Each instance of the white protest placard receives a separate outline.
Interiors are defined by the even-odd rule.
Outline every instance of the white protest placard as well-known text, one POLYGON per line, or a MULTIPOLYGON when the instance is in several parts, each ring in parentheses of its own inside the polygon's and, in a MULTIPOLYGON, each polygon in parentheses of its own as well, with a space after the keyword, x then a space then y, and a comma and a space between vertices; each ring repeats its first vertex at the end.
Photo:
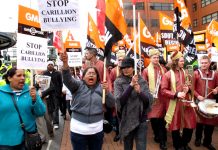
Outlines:
POLYGON ((214 62, 218 62, 218 49, 216 47, 212 47, 214 48, 211 48, 211 61, 214 62))
POLYGON ((42 92, 46 90, 50 87, 51 77, 50 76, 42 75, 35 75, 35 81, 39 86, 39 91, 42 92))
POLYGON ((47 39, 34 36, 27 35, 18 33, 17 36, 17 68, 22 69, 41 69, 45 70, 47 67, 47 39))
POLYGON ((65 29, 79 28, 80 26, 80 24, 79 19, 80 21, 79 15, 80 17, 79 6, 78 1, 74 0, 38 0, 39 6, 39 12, 41 27, 42 31, 58 30, 65 29))
POLYGON ((68 56, 68 63, 70 67, 73 67, 82 66, 82 56, 81 52, 67 52, 68 56))

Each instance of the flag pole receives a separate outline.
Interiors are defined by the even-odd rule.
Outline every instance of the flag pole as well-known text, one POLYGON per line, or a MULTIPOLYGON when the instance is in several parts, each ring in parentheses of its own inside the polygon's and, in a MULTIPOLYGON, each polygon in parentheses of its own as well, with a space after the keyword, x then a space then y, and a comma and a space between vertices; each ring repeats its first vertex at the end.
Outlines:
POLYGON ((159 42, 159 36, 157 31, 156 34, 157 35, 156 38, 156 46, 158 46, 159 42))
POLYGON ((139 73, 141 76, 142 70, 141 57, 141 44, 140 31, 140 20, 139 22, 140 18, 140 12, 138 12, 138 42, 139 56, 139 69, 140 67, 139 73))
POLYGON ((135 64, 134 62, 134 67, 135 75, 137 75, 137 70, 136 57, 136 21, 135 8, 135 2, 133 5, 133 22, 134 36, 134 60, 135 64))
POLYGON ((61 29, 60 31, 61 43, 61 52, 64 53, 64 49, 63 40, 63 33, 61 29))
POLYGON ((33 77, 34 79, 34 70, 32 68, 30 71, 31 76, 30 74, 30 87, 33 87, 34 83, 33 84, 34 81, 33 77))
MULTIPOLYGON (((103 82, 107 81, 106 80, 106 65, 107 59, 105 56, 104 61, 104 67, 103 78, 103 82)), ((106 93, 105 89, 103 89, 102 100, 102 104, 105 104, 106 93)))

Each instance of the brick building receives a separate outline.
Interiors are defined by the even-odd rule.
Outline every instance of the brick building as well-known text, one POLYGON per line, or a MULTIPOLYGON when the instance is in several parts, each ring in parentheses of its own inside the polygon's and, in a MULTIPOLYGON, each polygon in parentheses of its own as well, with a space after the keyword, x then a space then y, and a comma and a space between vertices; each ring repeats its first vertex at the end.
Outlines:
MULTIPOLYGON (((137 2, 136 5, 136 22, 137 20, 138 13, 139 11, 142 19, 145 23, 152 35, 156 34, 155 33, 160 31, 159 26, 159 12, 162 12, 169 16, 171 16, 173 19, 173 12, 174 14, 173 8, 174 10, 173 0, 139 0, 142 2, 137 2)), ((132 8, 132 0, 123 0, 124 14, 128 27, 132 27, 133 26, 132 15, 133 17, 132 8)), ((130 32, 129 29, 128 32, 130 32)))
POLYGON ((208 25, 211 21, 213 19, 218 20, 218 0, 186 0, 186 5, 188 9, 191 19, 192 23, 192 27, 193 31, 198 31, 205 30, 208 25))
MULTIPOLYGON (((174 0, 138 0, 142 2, 137 2, 136 5, 136 18, 137 20, 137 15, 139 11, 143 20, 151 33, 154 34, 158 31, 159 31, 159 13, 160 11, 164 13, 173 18, 174 0)), ((209 24, 212 19, 218 20, 218 0, 185 0, 186 5, 191 18, 193 31, 196 31, 205 30, 207 25, 209 24)), ((133 26, 132 15, 132 0, 123 0, 124 14, 128 27, 132 27, 133 26)))

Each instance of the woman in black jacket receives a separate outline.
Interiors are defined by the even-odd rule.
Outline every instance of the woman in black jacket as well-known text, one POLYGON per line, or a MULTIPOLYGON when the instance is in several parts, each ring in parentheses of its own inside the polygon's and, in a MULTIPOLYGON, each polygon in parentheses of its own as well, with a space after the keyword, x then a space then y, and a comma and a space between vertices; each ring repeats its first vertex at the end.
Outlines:
POLYGON ((121 75, 115 80, 114 89, 114 94, 116 102, 118 114, 119 112, 121 115, 120 127, 120 131, 121 139, 124 140, 124 150, 132 150, 133 148, 133 142, 135 139, 136 145, 136 149, 139 150, 145 150, 146 148, 147 123, 146 121, 147 119, 147 112, 148 112, 153 100, 153 98, 149 91, 148 85, 146 81, 140 76, 138 75, 134 75, 134 60, 131 58, 125 58, 122 60, 121 67, 121 75))

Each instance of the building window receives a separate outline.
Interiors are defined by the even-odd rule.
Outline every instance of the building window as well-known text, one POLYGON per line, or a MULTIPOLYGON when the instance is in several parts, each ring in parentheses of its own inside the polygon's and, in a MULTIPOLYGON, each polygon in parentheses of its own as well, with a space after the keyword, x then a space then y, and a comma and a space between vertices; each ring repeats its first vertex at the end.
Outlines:
POLYGON ((216 0, 201 0, 201 6, 204 7, 212 3, 218 1, 216 0))
POLYGON ((192 5, 193 11, 193 12, 197 11, 197 3, 195 3, 192 5))
POLYGON ((151 19, 151 26, 154 27, 158 27, 159 25, 159 20, 157 19, 151 19))
POLYGON ((124 9, 128 10, 132 10, 133 8, 132 3, 128 2, 124 3, 123 4, 124 9))
POLYGON ((202 17, 202 24, 210 23, 213 19, 216 20, 218 20, 218 12, 217 12, 210 14, 206 16, 202 17))
POLYGON ((158 10, 167 11, 174 10, 174 8, 173 3, 151 3, 150 6, 151 10, 158 10))
POLYGON ((144 2, 137 2, 136 5, 136 10, 144 10, 144 2))
MULTIPOLYGON (((133 19, 126 19, 126 23, 128 27, 133 27, 133 19)), ((138 19, 136 19, 136 27, 138 24, 138 19)))
MULTIPOLYGON (((132 10, 133 9, 133 5, 132 2, 127 2, 122 5, 124 5, 124 9, 127 10, 132 10)), ((135 6, 136 10, 144 10, 144 2, 137 2, 135 6)))
POLYGON ((218 20, 218 12, 214 13, 212 15, 212 20, 215 19, 213 20, 218 20))
POLYGON ((194 19, 193 22, 193 26, 196 27, 197 27, 197 22, 198 24, 197 19, 194 19))

